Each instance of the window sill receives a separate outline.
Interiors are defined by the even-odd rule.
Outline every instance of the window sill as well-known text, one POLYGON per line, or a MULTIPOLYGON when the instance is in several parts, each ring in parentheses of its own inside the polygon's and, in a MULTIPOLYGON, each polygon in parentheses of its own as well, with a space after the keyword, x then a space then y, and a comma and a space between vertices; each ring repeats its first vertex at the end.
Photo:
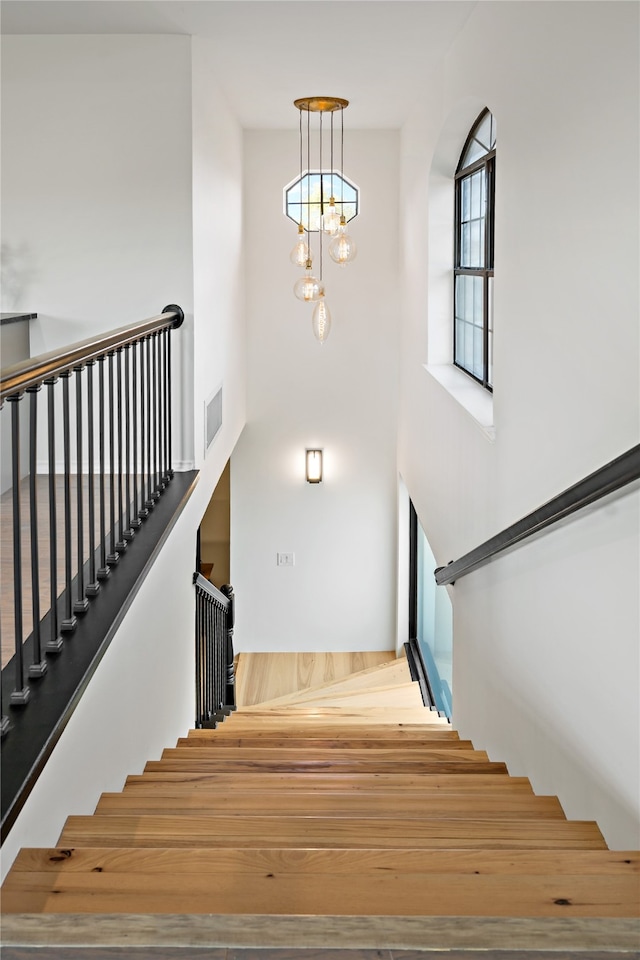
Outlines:
POLYGON ((495 441, 495 429, 493 419, 493 397, 491 393, 475 382, 463 372, 452 364, 431 364, 425 365, 425 369, 444 389, 469 415, 489 440, 495 441))

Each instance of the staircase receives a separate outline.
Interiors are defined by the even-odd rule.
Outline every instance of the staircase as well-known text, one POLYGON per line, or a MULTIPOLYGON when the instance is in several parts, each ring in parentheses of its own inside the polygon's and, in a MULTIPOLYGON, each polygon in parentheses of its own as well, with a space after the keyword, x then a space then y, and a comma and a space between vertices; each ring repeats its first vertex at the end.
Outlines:
POLYGON ((505 766, 460 737, 443 718, 423 707, 417 684, 411 681, 405 660, 393 660, 340 679, 241 708, 215 730, 193 730, 138 775, 129 776, 121 793, 103 793, 93 816, 69 816, 55 849, 22 849, 3 886, 4 933, 11 943, 134 944, 142 928, 146 943, 220 946, 444 949, 448 948, 606 950, 629 955, 639 947, 640 883, 637 852, 609 851, 596 823, 568 821, 556 797, 535 796, 527 778, 510 776, 505 766))

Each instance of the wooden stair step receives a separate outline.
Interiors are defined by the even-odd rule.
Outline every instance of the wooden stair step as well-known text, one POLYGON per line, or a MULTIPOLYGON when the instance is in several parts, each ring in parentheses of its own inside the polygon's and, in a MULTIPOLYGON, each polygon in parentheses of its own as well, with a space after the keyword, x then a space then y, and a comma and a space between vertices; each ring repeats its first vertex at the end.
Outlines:
POLYGON ((449 794, 427 797, 421 795, 399 796, 393 793, 315 792, 262 791, 251 794, 237 791, 209 796, 203 793, 166 796, 158 792, 150 794, 103 793, 96 807, 95 813, 107 815, 137 815, 157 812, 166 815, 229 816, 258 815, 266 817, 273 816, 375 817, 415 818, 530 819, 546 818, 565 819, 561 805, 556 797, 511 794, 482 796, 449 794))
POLYGON ((182 753, 156 761, 149 761, 145 766, 145 771, 156 772, 173 770, 177 772, 187 768, 195 772, 217 771, 222 772, 288 772, 303 775, 316 772, 346 774, 362 772, 394 773, 482 773, 507 774, 505 763, 485 760, 447 760, 425 759, 406 761, 382 760, 378 761, 356 760, 307 760, 302 756, 296 761, 260 760, 233 760, 193 757, 194 751, 187 751, 187 757, 182 753))
MULTIPOLYGON (((231 847, 187 847, 155 848, 82 846, 73 848, 21 848, 10 871, 10 876, 32 870, 54 874, 73 872, 126 872, 179 874, 197 872, 204 876, 223 873, 290 872, 296 874, 356 875, 360 872, 397 871, 400 865, 394 850, 372 846, 360 849, 336 848, 266 848, 239 849, 231 847)), ((567 874, 635 876, 640 883, 640 855, 638 851, 590 850, 578 849, 559 855, 553 849, 528 849, 468 850, 455 849, 403 850, 402 871, 408 874, 421 874, 426 870, 441 874, 483 874, 524 875, 567 874)))
POLYGON ((107 913, 199 913, 268 915, 417 916, 553 917, 574 918, 588 916, 615 917, 638 916, 637 876, 558 874, 551 868, 548 874, 498 875, 489 873, 465 874, 439 873, 425 869, 423 873, 399 874, 392 869, 367 872, 360 870, 356 875, 333 873, 296 873, 259 870, 238 875, 222 869, 207 885, 199 871, 181 873, 178 885, 174 873, 149 871, 148 861, 142 872, 105 870, 14 873, 3 894, 4 912, 107 913))
POLYGON ((318 692, 312 697, 298 699, 277 707, 266 703, 242 707, 244 714, 260 713, 265 710, 281 709, 279 710, 324 706, 363 708, 376 708, 380 707, 410 709, 424 709, 424 704, 418 683, 410 680, 402 684, 381 685, 377 687, 359 690, 341 690, 334 692, 318 692))
POLYGON ((534 794, 529 779, 491 774, 416 774, 322 774, 308 773, 303 776, 285 773, 204 773, 186 770, 182 771, 149 772, 127 776, 124 790, 159 791, 165 794, 188 791, 222 792, 229 789, 248 792, 268 790, 303 791, 333 791, 337 789, 356 792, 376 790, 404 794, 411 793, 421 795, 444 792, 508 793, 534 794))
POLYGON ((250 747, 255 749, 270 748, 283 748, 304 753, 317 747, 324 750, 429 750, 435 746, 449 750, 469 750, 474 748, 471 740, 461 740, 458 735, 445 730, 438 730, 428 736, 405 740, 397 747, 395 742, 388 737, 355 737, 339 740, 335 737, 217 737, 217 730, 190 730, 188 736, 179 738, 176 745, 180 747, 201 747, 214 746, 218 750, 237 747, 250 747))
POLYGON ((319 738, 336 740, 361 739, 383 739, 400 742, 426 739, 430 737, 449 733, 451 729, 449 724, 436 716, 437 722, 430 722, 426 724, 373 724, 365 719, 357 720, 353 723, 344 723, 338 718, 290 718, 283 723, 278 719, 265 718, 253 719, 249 722, 234 714, 214 730, 201 730, 193 731, 194 736, 215 736, 218 740, 244 738, 260 739, 319 738))
POLYGON ((440 744, 424 750, 407 749, 396 747, 362 749, 342 747, 332 749, 324 748, 309 748, 302 752, 283 747, 230 747, 221 750, 216 744, 203 745, 198 748, 180 744, 174 748, 166 748, 161 754, 161 759, 210 760, 226 762, 241 761, 289 762, 297 764, 302 760, 311 762, 316 760, 340 763, 347 762, 361 762, 375 764, 379 762, 407 762, 416 763, 442 761, 473 762, 489 760, 486 751, 473 749, 472 745, 454 748, 446 744, 440 744))
POLYGON ((219 817, 146 815, 134 816, 108 816, 96 814, 92 816, 72 816, 68 818, 59 840, 59 846, 187 846, 204 845, 250 847, 287 847, 330 846, 369 847, 374 836, 376 846, 402 849, 408 847, 512 847, 607 848, 596 823, 555 819, 541 820, 422 819, 313 817, 274 816, 266 818, 258 816, 219 817))

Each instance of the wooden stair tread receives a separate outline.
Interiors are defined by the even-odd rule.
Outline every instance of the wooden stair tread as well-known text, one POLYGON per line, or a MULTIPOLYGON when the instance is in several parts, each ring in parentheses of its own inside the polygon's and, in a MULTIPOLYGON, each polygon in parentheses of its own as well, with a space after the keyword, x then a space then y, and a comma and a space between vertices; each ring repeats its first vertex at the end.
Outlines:
POLYGON ((421 819, 365 818, 271 816, 267 818, 245 815, 232 817, 144 815, 132 816, 112 816, 96 814, 92 816, 72 816, 68 818, 59 840, 59 846, 100 845, 166 846, 206 844, 248 846, 347 846, 368 847, 374 835, 377 845, 384 847, 477 845, 552 846, 577 845, 607 849, 596 824, 588 821, 544 820, 421 819))
POLYGON ((257 791, 277 789, 291 791, 350 790, 356 792, 361 791, 380 790, 386 792, 427 794, 431 792, 451 792, 472 791, 480 793, 513 792, 534 793, 528 778, 467 773, 462 777, 458 774, 386 774, 374 773, 338 774, 308 773, 303 777, 296 774, 282 773, 230 773, 194 772, 188 769, 179 771, 150 772, 126 777, 125 790, 225 791, 230 790, 257 791))
MULTIPOLYGON (((396 853, 392 850, 372 846, 360 849, 338 848, 254 848, 249 850, 226 846, 213 849, 205 847, 114 847, 84 846, 73 848, 22 848, 9 872, 11 876, 33 869, 54 874, 66 872, 125 872, 131 870, 141 873, 161 872, 175 874, 198 872, 202 875, 224 873, 250 873, 288 870, 296 874, 355 874, 359 871, 397 870, 399 865, 396 853)), ((536 848, 492 850, 436 849, 427 851, 407 849, 403 853, 402 870, 408 873, 424 873, 426 868, 438 873, 495 873, 511 875, 556 873, 560 875, 579 873, 587 875, 634 875, 640 882, 640 855, 638 851, 590 850, 574 850, 569 858, 561 858, 552 850, 536 848)))
POLYGON ((557 797, 512 794, 482 796, 450 794, 433 797, 418 795, 402 796, 377 792, 356 794, 352 791, 318 793, 314 792, 262 791, 252 794, 237 791, 219 796, 184 794, 170 798, 158 792, 151 794, 103 793, 94 812, 106 815, 137 815, 155 812, 172 815, 225 816, 240 816, 250 813, 266 817, 278 815, 344 817, 385 816, 399 818, 433 818, 530 819, 543 818, 566 819, 557 797))
POLYGON ((472 741, 460 739, 457 733, 439 729, 421 737, 407 738, 398 743, 397 738, 373 737, 354 737, 338 739, 326 736, 310 737, 287 736, 273 737, 236 736, 224 738, 217 736, 218 730, 203 729, 189 732, 189 736, 178 738, 177 746, 195 748, 213 746, 220 751, 229 748, 282 748, 299 751, 316 748, 331 750, 349 749, 360 750, 381 749, 405 749, 418 750, 439 747, 449 749, 467 749, 473 747, 472 741))
POLYGON ((568 875, 530 875, 517 877, 496 875, 456 875, 427 872, 420 874, 360 874, 357 884, 351 876, 307 875, 303 878, 295 874, 243 875, 241 887, 234 876, 222 873, 209 885, 203 884, 200 873, 182 874, 177 889, 174 877, 166 875, 104 872, 70 873, 58 877, 52 891, 50 874, 32 873, 24 884, 19 881, 26 876, 20 873, 2 897, 5 912, 130 913, 132 897, 144 913, 170 913, 299 914, 415 916, 580 917, 585 916, 621 917, 638 914, 636 877, 568 875))
POLYGON ((288 772, 303 775, 314 772, 339 773, 377 772, 382 773, 492 773, 498 775, 507 773, 506 764, 499 762, 470 759, 465 760, 425 759, 405 761, 381 760, 310 760, 301 757, 296 761, 259 759, 251 760, 229 760, 209 758, 193 758, 190 750, 187 757, 182 754, 157 761, 149 761, 145 766, 145 771, 154 772, 173 770, 178 772, 186 767, 194 771, 247 772, 288 772))
POLYGON ((489 760, 486 751, 473 749, 471 745, 453 748, 447 744, 440 744, 421 751, 396 747, 362 749, 345 747, 331 749, 314 747, 308 748, 303 752, 282 747, 246 747, 221 749, 215 744, 202 745, 197 749, 190 745, 179 744, 176 748, 166 748, 161 754, 161 759, 209 760, 234 762, 234 760, 251 762, 257 760, 299 763, 301 759, 309 761, 319 760, 339 763, 360 761, 373 764, 377 762, 415 763, 445 761, 467 762, 489 760))
POLYGON ((345 690, 318 692, 312 698, 297 700, 292 703, 275 707, 268 703, 244 707, 243 712, 249 715, 275 709, 283 710, 307 708, 315 708, 319 706, 327 706, 361 708, 396 707, 404 709, 425 709, 418 682, 410 681, 399 684, 383 685, 373 688, 358 690, 345 690))

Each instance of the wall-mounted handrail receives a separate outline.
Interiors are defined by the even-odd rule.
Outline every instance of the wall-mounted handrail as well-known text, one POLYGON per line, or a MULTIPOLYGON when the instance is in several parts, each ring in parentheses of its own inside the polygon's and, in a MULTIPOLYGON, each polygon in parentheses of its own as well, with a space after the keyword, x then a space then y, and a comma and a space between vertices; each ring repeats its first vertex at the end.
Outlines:
POLYGON ((49 378, 60 375, 116 350, 136 342, 149 335, 167 328, 178 328, 184 322, 184 313, 179 306, 173 304, 164 308, 162 314, 132 325, 125 326, 28 359, 2 370, 0 382, 0 402, 9 396, 42 384, 49 378))
POLYGON ((640 478, 640 443, 557 495, 549 501, 445 567, 437 567, 434 574, 437 585, 450 584, 488 562, 499 553, 620 488, 640 478))

